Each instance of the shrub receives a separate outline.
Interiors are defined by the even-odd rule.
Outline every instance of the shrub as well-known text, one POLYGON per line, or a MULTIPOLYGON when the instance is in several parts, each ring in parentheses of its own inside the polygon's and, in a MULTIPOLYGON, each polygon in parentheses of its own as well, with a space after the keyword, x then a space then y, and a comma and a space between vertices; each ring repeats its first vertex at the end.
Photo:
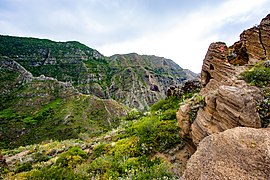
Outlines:
POLYGON ((51 159, 51 156, 46 155, 39 152, 33 154, 33 159, 34 157, 35 162, 40 162, 47 161, 51 159))
POLYGON ((137 119, 141 117, 141 113, 136 109, 132 109, 132 110, 128 112, 126 116, 126 120, 132 120, 137 119))
POLYGON ((270 85, 270 67, 266 67, 261 65, 257 66, 256 66, 250 70, 245 72, 241 73, 241 78, 252 85, 258 86, 259 87, 263 87, 269 85, 270 85))
POLYGON ((85 179, 81 176, 76 174, 70 169, 65 168, 56 166, 51 166, 53 167, 46 167, 42 168, 39 170, 35 170, 29 173, 28 173, 26 178, 29 180, 36 180, 53 179, 61 179, 70 180, 77 179, 75 180, 85 179))
POLYGON ((176 96, 171 96, 173 97, 169 97, 164 100, 161 100, 157 102, 151 106, 151 110, 152 112, 154 111, 158 111, 160 110, 164 112, 165 111, 169 109, 176 109, 176 111, 179 107, 179 104, 181 100, 181 98, 176 96))
POLYGON ((171 120, 176 119, 176 110, 172 109, 167 109, 162 115, 162 120, 171 120))
POLYGON ((264 99, 259 101, 257 101, 257 110, 259 114, 261 119, 262 127, 264 128, 268 127, 268 126, 270 123, 270 89, 265 89, 264 92, 264 99))
POLYGON ((150 154, 154 153, 152 152, 162 151, 173 146, 178 143, 181 143, 182 141, 178 134, 180 129, 177 125, 177 124, 176 120, 168 120, 164 121, 157 118, 159 117, 156 116, 152 116, 148 117, 145 117, 141 119, 135 123, 127 130, 127 133, 138 136, 139 138, 139 147, 143 153, 150 154))
POLYGON ((169 172, 170 167, 166 163, 162 161, 158 158, 149 159, 149 158, 145 156, 133 157, 127 159, 113 156, 107 156, 98 158, 91 162, 89 166, 87 171, 93 179, 122 179, 120 178, 126 179, 161 179, 165 177, 168 179, 172 177, 170 170, 169 172))
POLYGON ((138 137, 132 136, 131 137, 123 139, 120 140, 116 142, 115 146, 110 150, 110 154, 114 155, 116 157, 132 157, 140 155, 140 152, 138 146, 138 137))
POLYGON ((67 151, 59 155, 59 157, 56 162, 56 165, 63 167, 67 167, 71 168, 75 167, 78 164, 82 163, 83 161, 87 159, 87 153, 79 148, 80 147, 72 147, 67 151))
POLYGON ((30 171, 32 168, 32 166, 30 162, 26 162, 26 163, 21 164, 15 169, 15 173, 25 172, 26 171, 30 171))
POLYGON ((95 146, 92 154, 93 156, 93 158, 95 158, 99 157, 104 154, 108 152, 110 147, 108 146, 110 145, 103 143, 98 144, 100 145, 95 146))

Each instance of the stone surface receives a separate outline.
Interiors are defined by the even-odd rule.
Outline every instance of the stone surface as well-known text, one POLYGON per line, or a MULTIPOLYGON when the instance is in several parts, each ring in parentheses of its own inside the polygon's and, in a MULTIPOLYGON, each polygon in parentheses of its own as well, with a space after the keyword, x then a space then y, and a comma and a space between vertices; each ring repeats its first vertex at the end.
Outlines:
POLYGON ((253 64, 259 60, 261 60, 270 59, 270 14, 263 18, 259 25, 244 31, 243 32, 240 36, 240 41, 235 43, 233 46, 234 50, 237 56, 236 57, 239 61, 243 61, 243 59, 246 63, 253 64), (245 54, 248 56, 248 60, 244 60, 243 58, 243 54, 245 54))
MULTIPOLYGON (((205 100, 206 106, 198 111, 197 116, 194 122, 191 126, 191 136, 195 144, 197 144, 205 137, 211 134, 224 131, 225 130, 239 126, 259 128, 261 127, 261 121, 256 109, 256 105, 255 98, 250 93, 249 88, 241 88, 234 86, 220 86, 217 91, 213 91, 205 96, 205 100)), ((260 92, 258 88, 253 94, 257 94, 258 98, 262 98, 262 96, 259 96, 260 92)))
POLYGON ((240 41, 236 42, 233 46, 227 47, 225 43, 220 42, 212 43, 209 48, 204 60, 201 73, 201 82, 203 87, 199 93, 205 98, 205 107, 198 109, 197 116, 194 122, 188 122, 188 116, 190 113, 191 108, 187 108, 186 106, 180 108, 177 114, 177 117, 179 125, 183 130, 181 133, 182 137, 190 137, 196 145, 205 137, 214 133, 221 132, 225 130, 239 126, 242 126, 258 128, 262 127, 260 118, 256 108, 256 101, 260 101, 264 98, 262 92, 259 88, 248 85, 246 82, 238 79, 240 73, 247 69, 255 63, 261 60, 265 60, 269 59, 270 43, 270 14, 263 19, 259 25, 244 31, 240 36, 240 41))
POLYGON ((114 72, 112 75, 111 82, 108 88, 108 96, 130 107, 139 109, 140 110, 145 110, 149 109, 149 106, 155 103, 160 99, 165 99, 167 90, 171 85, 178 87, 182 84, 182 82, 188 79, 196 78, 192 73, 188 71, 183 69, 172 61, 172 60, 161 57, 153 56, 141 55, 134 53, 129 54, 113 55, 108 62, 110 67, 114 72))
POLYGON ((9 71, 19 72, 18 73, 20 74, 19 79, 19 83, 25 83, 31 81, 32 81, 33 77, 33 75, 22 66, 20 64, 13 60, 9 58, 4 56, 0 56, 0 65, 1 69, 5 69, 9 71))
POLYGON ((180 96, 186 93, 194 91, 199 91, 201 88, 201 84, 199 80, 197 79, 193 79, 185 81, 182 85, 179 86, 175 85, 171 85, 167 90, 167 94, 166 92, 167 97, 174 96, 180 96))
POLYGON ((191 123, 189 113, 191 110, 190 104, 187 103, 187 104, 182 105, 179 109, 176 114, 176 117, 178 121, 178 124, 181 129, 180 134, 182 138, 186 138, 185 139, 190 137, 191 126, 192 122, 191 123))
POLYGON ((226 179, 236 180, 243 179, 269 179, 270 175, 270 129, 260 129, 237 127, 238 128, 230 129, 218 134, 214 134, 205 138, 199 145, 196 152, 192 156, 188 162, 187 167, 181 179, 193 180, 226 179))

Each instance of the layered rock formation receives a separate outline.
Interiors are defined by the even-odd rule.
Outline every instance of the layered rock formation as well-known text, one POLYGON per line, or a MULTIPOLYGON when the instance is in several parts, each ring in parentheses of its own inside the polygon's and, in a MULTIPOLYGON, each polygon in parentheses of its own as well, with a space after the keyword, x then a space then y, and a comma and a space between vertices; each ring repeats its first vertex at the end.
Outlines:
POLYGON ((185 80, 195 78, 196 74, 183 69, 171 60, 161 57, 141 55, 134 53, 122 55, 116 55, 109 57, 105 57, 97 51, 78 42, 56 42, 44 39, 28 38, 5 36, 0 36, 0 55, 9 57, 36 77, 43 75, 47 77, 52 77, 63 82, 70 82, 80 93, 94 95, 100 98, 107 99, 111 98, 128 106, 133 108, 137 108, 141 110, 147 109, 158 100, 165 97, 167 88, 173 84, 179 85, 185 80))
POLYGON ((221 133, 211 135, 202 140, 199 145, 196 152, 192 156, 188 162, 186 171, 185 172, 181 179, 185 180, 198 179, 196 180, 225 179, 237 180, 242 179, 269 179, 270 175, 270 129, 259 129, 239 127, 233 129, 227 130, 221 133))
POLYGON ((167 90, 170 85, 180 85, 183 81, 193 77, 196 78, 189 72, 184 70, 179 66, 169 59, 164 58, 155 56, 139 55, 135 53, 120 55, 114 55, 108 60, 110 68, 115 72, 112 75, 111 82, 108 89, 108 93, 110 97, 127 105, 131 107, 140 109, 141 110, 145 110, 149 108, 149 106, 156 102, 160 99, 165 99, 167 90))
POLYGON ((177 113, 177 118, 180 126, 183 130, 181 133, 182 137, 191 138, 196 145, 206 136, 239 126, 251 127, 258 128, 262 127, 260 117, 256 108, 256 101, 259 101, 263 99, 263 95, 260 89, 254 86, 250 86, 244 80, 238 80, 239 74, 255 63, 261 60, 265 60, 269 59, 270 43, 269 39, 270 35, 270 15, 269 15, 262 20, 259 26, 250 29, 243 32, 240 37, 240 41, 236 43, 231 47, 227 47, 225 43, 219 42, 211 44, 206 55, 203 63, 201 75, 202 89, 199 94, 205 98, 205 105, 203 108, 199 108, 194 122, 190 119, 191 109, 194 104, 188 103, 180 107, 179 111, 177 113))

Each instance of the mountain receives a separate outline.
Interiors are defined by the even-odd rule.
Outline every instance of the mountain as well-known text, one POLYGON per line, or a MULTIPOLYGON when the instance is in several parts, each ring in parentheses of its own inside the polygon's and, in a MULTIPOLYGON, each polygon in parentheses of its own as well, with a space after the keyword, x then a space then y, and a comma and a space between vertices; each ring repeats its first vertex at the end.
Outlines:
POLYGON ((2 147, 15 147, 43 141, 47 139, 64 139, 77 138, 86 131, 89 136, 94 136, 108 131, 118 126, 120 122, 120 118, 128 113, 129 107, 143 110, 147 110, 151 104, 156 102, 160 99, 165 99, 167 88, 172 84, 180 84, 185 80, 193 77, 193 74, 184 70, 171 60, 154 56, 139 55, 134 53, 123 55, 116 55, 109 57, 105 57, 97 51, 82 44, 74 41, 66 42, 56 42, 44 39, 4 36, 0 36, 0 63, 1 67, 0 106, 0 121, 1 125, 0 138, 2 147), (56 137, 55 134, 61 134, 56 137))
POLYGON ((190 77, 189 73, 187 73, 179 66, 169 59, 164 58, 155 56, 139 55, 135 53, 123 55, 114 55, 109 58, 109 67, 114 71, 109 88, 109 93, 112 98, 125 104, 131 107, 135 107, 139 109, 148 109, 149 105, 153 104, 160 99, 164 99, 166 96, 166 92, 169 86, 175 84, 179 85, 190 77))
POLYGON ((56 139, 61 140, 73 138, 77 138, 81 135, 86 132, 89 137, 101 134, 118 126, 120 122, 120 117, 125 116, 129 108, 110 99, 101 99, 91 95, 85 95, 80 93, 68 82, 61 82, 54 78, 43 76, 35 77, 23 67, 15 61, 7 57, 0 56, 0 73, 1 71, 0 94, 0 146, 2 148, 8 148, 35 143, 50 139, 56 139))
POLYGON ((132 108, 137 108, 141 110, 149 109, 149 106, 158 100, 165 97, 165 93, 168 87, 173 84, 180 84, 185 80, 195 78, 193 73, 183 69, 171 60, 154 56, 139 55, 134 53, 123 55, 116 55, 109 57, 104 56, 95 50, 75 41, 63 42, 56 42, 44 39, 4 36, 0 36, 0 55, 9 57, 18 63, 36 77, 43 75, 47 77, 52 77, 63 82, 70 82, 80 93, 94 95, 100 98, 107 99, 111 98, 132 108))

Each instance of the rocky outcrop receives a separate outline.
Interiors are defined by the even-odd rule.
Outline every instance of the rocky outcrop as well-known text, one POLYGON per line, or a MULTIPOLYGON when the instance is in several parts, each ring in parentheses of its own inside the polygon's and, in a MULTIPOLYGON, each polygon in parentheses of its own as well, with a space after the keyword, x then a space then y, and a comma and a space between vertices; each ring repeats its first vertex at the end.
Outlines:
POLYGON ((230 64, 227 59, 228 53, 228 49, 225 43, 219 42, 215 43, 212 43, 209 47, 208 51, 203 62, 203 64, 201 74, 201 82, 203 87, 204 87, 202 92, 203 94, 211 90, 216 90, 219 85, 224 84, 230 85, 232 83, 232 79, 235 75, 236 74, 235 69, 236 71, 235 67, 230 64))
POLYGON ((188 162, 187 167, 181 179, 185 180, 198 179, 196 180, 223 179, 230 179, 234 180, 245 179, 269 179, 270 175, 270 129, 259 129, 239 127, 233 129, 227 130, 221 133, 211 135, 202 140, 199 145, 196 152, 192 156, 188 162))
POLYGON ((204 60, 201 73, 201 82, 203 87, 199 94, 205 98, 205 106, 199 108, 194 121, 190 119, 190 116, 193 104, 189 102, 182 106, 177 113, 178 122, 183 131, 181 133, 182 137, 188 137, 192 139, 195 144, 197 144, 206 136, 240 126, 258 128, 262 127, 261 120, 256 107, 256 102, 263 100, 263 94, 259 88, 249 85, 245 82, 238 79, 239 74, 258 61, 269 59, 269 55, 270 19, 270 15, 269 15, 261 21, 260 25, 244 31, 240 36, 240 41, 236 42, 233 46, 227 47, 225 43, 220 42, 212 43, 209 48, 204 60))
POLYGON ((180 86, 172 85, 167 89, 167 94, 166 92, 167 97, 174 96, 180 96, 186 93, 191 92, 199 91, 201 88, 201 84, 199 80, 197 79, 193 79, 186 81, 181 85, 180 86))
POLYGON ((247 87, 226 86, 224 85, 219 87, 216 91, 209 92, 205 97, 205 104, 206 104, 204 108, 199 109, 197 116, 194 122, 191 126, 191 136, 195 144, 197 144, 205 137, 214 133, 221 132, 225 130, 240 126, 248 127, 261 128, 261 120, 256 108, 256 100, 262 99, 264 97, 261 94, 259 89, 247 86, 247 87), (252 96, 256 94, 256 97, 252 96))
POLYGON ((12 71, 16 72, 20 74, 19 79, 20 79, 19 82, 20 83, 32 81, 33 77, 33 75, 22 66, 20 64, 13 60, 9 58, 4 56, 0 56, 0 68, 3 69, 7 70, 8 71, 12 71))

